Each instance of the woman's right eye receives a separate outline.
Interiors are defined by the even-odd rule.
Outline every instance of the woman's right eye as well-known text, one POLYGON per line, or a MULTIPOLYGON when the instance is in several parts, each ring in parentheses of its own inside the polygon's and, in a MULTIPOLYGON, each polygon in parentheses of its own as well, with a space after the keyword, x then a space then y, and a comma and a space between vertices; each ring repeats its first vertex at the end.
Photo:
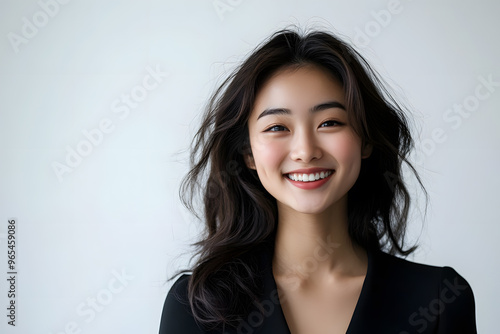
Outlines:
POLYGON ((279 125, 274 125, 270 127, 265 130, 264 132, 275 132, 284 131, 288 130, 283 126, 279 125))

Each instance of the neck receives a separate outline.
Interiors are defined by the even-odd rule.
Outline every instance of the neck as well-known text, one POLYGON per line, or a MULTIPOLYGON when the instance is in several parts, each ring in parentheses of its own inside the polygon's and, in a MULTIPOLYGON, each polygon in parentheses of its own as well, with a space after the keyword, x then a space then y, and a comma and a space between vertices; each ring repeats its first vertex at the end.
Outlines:
POLYGON ((366 274, 367 260, 366 252, 358 245, 353 242, 348 233, 347 202, 346 198, 319 214, 309 214, 299 213, 288 208, 278 206, 279 215, 273 260, 273 272, 276 276, 284 278, 293 277, 295 282, 311 282, 328 278, 342 279, 342 278, 362 275, 366 274))

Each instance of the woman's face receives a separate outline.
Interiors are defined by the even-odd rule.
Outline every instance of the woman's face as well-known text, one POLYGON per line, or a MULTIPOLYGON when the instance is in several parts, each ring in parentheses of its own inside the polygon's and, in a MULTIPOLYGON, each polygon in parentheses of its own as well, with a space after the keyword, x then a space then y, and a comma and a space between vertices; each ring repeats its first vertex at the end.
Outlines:
POLYGON ((354 184, 359 174, 362 158, 369 155, 370 148, 362 149, 362 142, 348 122, 347 114, 344 108, 345 102, 343 89, 340 83, 325 71, 315 66, 309 65, 296 69, 284 69, 272 76, 261 88, 256 97, 255 103, 248 122, 249 133, 252 156, 246 156, 247 166, 256 170, 262 185, 277 200, 278 208, 313 214, 320 213, 346 197, 348 191, 354 184))

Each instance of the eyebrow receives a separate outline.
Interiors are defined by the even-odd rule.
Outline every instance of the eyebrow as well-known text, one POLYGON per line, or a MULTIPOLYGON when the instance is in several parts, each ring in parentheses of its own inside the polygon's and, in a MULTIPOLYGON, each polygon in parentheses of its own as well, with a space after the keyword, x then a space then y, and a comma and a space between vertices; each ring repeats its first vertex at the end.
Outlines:
MULTIPOLYGON (((346 110, 344 106, 344 105, 339 102, 335 101, 331 101, 324 103, 320 104, 313 107, 309 110, 312 113, 321 111, 326 109, 335 108, 339 108, 345 110, 346 110)), ((258 116, 257 120, 265 116, 274 115, 287 115, 291 114, 291 110, 286 108, 267 108, 258 116)))

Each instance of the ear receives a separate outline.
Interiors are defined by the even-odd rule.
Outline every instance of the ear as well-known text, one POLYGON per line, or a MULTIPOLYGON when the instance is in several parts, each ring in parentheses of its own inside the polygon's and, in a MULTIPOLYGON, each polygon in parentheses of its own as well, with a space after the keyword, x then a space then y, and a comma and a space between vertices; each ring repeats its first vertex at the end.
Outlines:
POLYGON ((251 153, 244 154, 244 159, 246 166, 250 169, 256 170, 255 163, 252 153, 250 152, 251 153))
POLYGON ((362 159, 368 158, 371 154, 373 150, 373 145, 368 143, 364 143, 362 149, 362 159))

